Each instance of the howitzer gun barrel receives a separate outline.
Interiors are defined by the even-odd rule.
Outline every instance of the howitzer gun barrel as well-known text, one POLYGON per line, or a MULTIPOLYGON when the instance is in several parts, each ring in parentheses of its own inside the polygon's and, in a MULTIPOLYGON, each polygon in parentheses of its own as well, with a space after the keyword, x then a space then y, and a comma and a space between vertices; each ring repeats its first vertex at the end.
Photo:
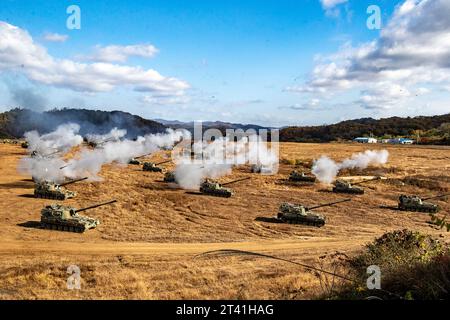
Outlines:
POLYGON ((62 151, 59 150, 56 150, 56 151, 43 155, 38 155, 40 154, 36 151, 32 151, 34 152, 39 156, 43 157, 44 158, 45 158, 58 153, 62 151))
POLYGON ((318 205, 306 208, 309 210, 310 210, 326 206, 329 206, 340 203, 351 201, 351 199, 345 199, 341 200, 334 202, 318 205))
POLYGON ((91 145, 99 146, 108 142, 113 141, 116 139, 113 137, 111 137, 104 140, 96 141, 88 141, 88 144, 93 144, 91 145))
POLYGON ((171 162, 173 160, 166 160, 155 164, 156 166, 167 163, 171 162))
POLYGON ((232 181, 221 184, 223 186, 231 184, 238 182, 239 182, 251 179, 250 177, 246 177, 246 178, 239 179, 232 181))
POLYGON ((448 194, 445 194, 434 196, 423 198, 421 199, 423 200, 427 200, 432 199, 439 198, 443 197, 448 196, 450 195, 450 193, 446 193, 448 194))
POLYGON ((88 177, 83 177, 85 178, 76 179, 60 184, 60 186, 64 186, 67 185, 81 181, 88 179, 88 177))
POLYGON ((98 204, 97 204, 87 207, 75 210, 76 213, 88 210, 102 206, 109 204, 111 204, 117 202, 117 200, 113 200, 106 202, 98 204))
POLYGON ((132 158, 134 159, 139 159, 149 155, 150 154, 145 154, 143 155, 138 156, 132 158))
POLYGON ((354 185, 358 185, 363 183, 372 181, 379 180, 382 178, 380 177, 376 177, 374 178, 363 180, 355 183, 351 183, 354 185))

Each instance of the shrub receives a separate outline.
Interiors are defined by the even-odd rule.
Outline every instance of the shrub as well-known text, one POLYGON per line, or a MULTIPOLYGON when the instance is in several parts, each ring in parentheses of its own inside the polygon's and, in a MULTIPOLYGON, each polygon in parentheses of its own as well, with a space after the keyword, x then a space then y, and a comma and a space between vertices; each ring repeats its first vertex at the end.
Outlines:
POLYGON ((439 299, 448 298, 450 290, 450 255, 449 248, 430 236, 404 229, 387 233, 376 239, 371 243, 367 245, 364 251, 352 258, 347 259, 346 263, 350 273, 357 283, 347 284, 339 289, 336 298, 345 298, 358 299, 375 295, 385 299, 399 298, 410 299, 439 299), (376 291, 365 289, 367 277, 367 266, 376 265, 381 269, 381 291, 376 291))

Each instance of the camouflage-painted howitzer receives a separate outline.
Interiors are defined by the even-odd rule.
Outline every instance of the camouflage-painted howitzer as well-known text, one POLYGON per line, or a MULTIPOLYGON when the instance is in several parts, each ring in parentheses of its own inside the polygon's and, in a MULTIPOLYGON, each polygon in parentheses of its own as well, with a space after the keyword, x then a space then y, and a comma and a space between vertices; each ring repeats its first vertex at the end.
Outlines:
POLYGON ((368 179, 360 181, 361 182, 352 183, 342 180, 336 180, 333 188, 332 191, 336 193, 361 194, 364 194, 364 189, 359 187, 355 187, 355 186, 363 183, 372 181, 379 180, 382 178, 380 177, 376 177, 374 178, 368 179))
POLYGON ((436 213, 440 210, 439 206, 430 202, 426 202, 426 200, 435 199, 443 197, 450 195, 450 193, 439 195, 425 198, 421 198, 417 196, 400 195, 398 205, 398 209, 404 211, 412 211, 432 213, 436 213))
POLYGON ((163 168, 159 167, 158 166, 163 164, 171 162, 171 160, 167 160, 154 164, 156 163, 148 162, 144 162, 143 167, 143 171, 158 172, 163 172, 163 168))
POLYGON ((302 205, 294 204, 286 202, 282 203, 280 206, 277 218, 283 222, 294 224, 302 224, 311 225, 319 227, 325 225, 326 221, 325 216, 316 213, 311 210, 313 210, 322 207, 329 206, 340 203, 350 201, 350 199, 346 199, 338 201, 309 207, 306 207, 302 205))
POLYGON ((76 196, 76 192, 70 191, 65 189, 64 186, 77 182, 82 181, 88 179, 88 177, 73 180, 60 184, 53 183, 48 181, 44 181, 36 183, 34 191, 34 195, 36 198, 40 198, 60 200, 64 200, 72 198, 76 196))
POLYGON ((84 216, 79 215, 79 212, 88 210, 116 202, 116 200, 106 202, 102 203, 79 209, 68 206, 57 204, 48 205, 41 210, 41 226, 46 229, 74 232, 81 233, 89 229, 95 228, 100 222, 99 220, 84 216))

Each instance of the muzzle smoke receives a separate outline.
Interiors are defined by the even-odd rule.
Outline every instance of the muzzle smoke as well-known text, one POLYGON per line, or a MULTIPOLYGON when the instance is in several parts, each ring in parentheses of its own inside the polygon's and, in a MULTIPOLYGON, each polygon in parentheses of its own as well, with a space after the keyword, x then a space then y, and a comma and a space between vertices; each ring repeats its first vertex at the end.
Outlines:
POLYGON ((275 167, 278 163, 278 155, 272 149, 268 150, 266 142, 256 135, 253 135, 248 137, 244 137, 237 142, 231 141, 227 138, 221 138, 209 143, 204 141, 197 142, 193 144, 192 148, 195 153, 196 159, 192 160, 189 153, 189 157, 181 158, 177 160, 177 166, 175 172, 175 178, 177 182, 182 188, 189 189, 198 189, 202 181, 206 178, 216 179, 231 173, 233 165, 256 164, 269 168, 269 171, 274 171, 275 167))
POLYGON ((361 153, 353 154, 350 158, 346 159, 340 163, 337 163, 326 156, 321 157, 313 162, 312 172, 320 182, 328 184, 332 183, 334 181, 340 170, 345 169, 354 169, 352 168, 364 169, 371 165, 381 165, 387 163, 389 155, 388 151, 384 150, 378 151, 368 150, 361 153))

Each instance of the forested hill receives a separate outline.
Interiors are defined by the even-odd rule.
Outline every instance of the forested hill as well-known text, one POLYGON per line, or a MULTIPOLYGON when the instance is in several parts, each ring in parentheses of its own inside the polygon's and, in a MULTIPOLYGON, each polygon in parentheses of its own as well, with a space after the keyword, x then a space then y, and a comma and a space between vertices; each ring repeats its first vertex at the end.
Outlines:
POLYGON ((139 135, 144 135, 150 133, 157 133, 165 131, 166 126, 158 122, 120 111, 105 111, 81 109, 57 109, 40 113, 25 109, 14 109, 0 114, 0 138, 21 138, 25 132, 32 130, 36 130, 43 134, 54 130, 58 125, 70 122, 79 124, 81 128, 79 132, 83 135, 87 133, 106 133, 115 127, 127 130, 127 136, 133 138, 139 135))
POLYGON ((372 135, 379 138, 402 137, 416 138, 419 134, 422 143, 450 144, 450 114, 436 116, 400 117, 393 117, 376 120, 372 118, 365 118, 353 120, 349 120, 330 125, 295 127, 286 127, 280 130, 280 141, 303 142, 327 142, 339 140, 351 140, 356 137, 372 135))

